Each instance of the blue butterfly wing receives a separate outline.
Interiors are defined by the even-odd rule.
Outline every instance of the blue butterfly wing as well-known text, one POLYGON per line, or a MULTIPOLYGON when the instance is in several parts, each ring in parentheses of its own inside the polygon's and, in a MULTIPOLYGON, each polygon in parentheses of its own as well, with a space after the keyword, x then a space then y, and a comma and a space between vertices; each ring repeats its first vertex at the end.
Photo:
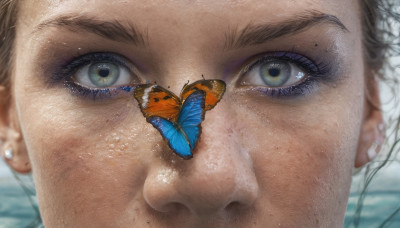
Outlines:
POLYGON ((168 120, 164 118, 157 116, 152 116, 148 118, 147 117, 147 121, 153 125, 161 134, 168 142, 171 149, 173 149, 177 154, 183 158, 187 159, 192 157, 191 149, 185 136, 182 132, 175 124, 168 120))
POLYGON ((204 119, 205 91, 198 90, 189 95, 182 106, 178 118, 178 124, 189 142, 191 148, 194 148, 198 140, 199 136, 201 132, 201 127, 200 125, 204 119))

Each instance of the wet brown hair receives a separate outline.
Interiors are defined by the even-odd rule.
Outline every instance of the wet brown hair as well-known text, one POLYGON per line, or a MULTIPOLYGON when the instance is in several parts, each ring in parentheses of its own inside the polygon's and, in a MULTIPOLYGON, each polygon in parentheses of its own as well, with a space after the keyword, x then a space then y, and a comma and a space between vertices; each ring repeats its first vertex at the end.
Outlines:
POLYGON ((4 86, 9 87, 10 81, 10 72, 12 68, 13 52, 13 45, 15 37, 17 12, 17 0, 0 0, 0 85, 4 86))

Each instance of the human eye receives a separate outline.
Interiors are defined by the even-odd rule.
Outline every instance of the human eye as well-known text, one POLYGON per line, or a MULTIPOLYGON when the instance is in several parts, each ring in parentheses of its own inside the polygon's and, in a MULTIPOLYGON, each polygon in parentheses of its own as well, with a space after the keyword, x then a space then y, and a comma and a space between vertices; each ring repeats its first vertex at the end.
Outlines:
POLYGON ((112 53, 90 53, 76 58, 63 67, 61 74, 66 86, 71 90, 73 94, 81 95, 85 97, 90 96, 93 98, 100 98, 111 97, 122 91, 130 92, 131 88, 141 82, 140 78, 135 73, 135 67, 125 58, 119 55, 112 53))
POLYGON ((310 59, 299 54, 287 52, 273 52, 260 57, 246 66, 242 72, 238 81, 238 85, 241 86, 256 88, 263 93, 273 97, 287 97, 305 95, 311 93, 317 80, 326 78, 329 73, 329 65, 322 63, 316 63, 311 60, 310 59))

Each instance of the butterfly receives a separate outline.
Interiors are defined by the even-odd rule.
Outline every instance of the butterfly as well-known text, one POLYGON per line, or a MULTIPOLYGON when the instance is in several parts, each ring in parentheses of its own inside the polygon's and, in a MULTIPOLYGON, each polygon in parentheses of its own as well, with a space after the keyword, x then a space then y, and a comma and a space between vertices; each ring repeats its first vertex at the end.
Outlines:
POLYGON ((168 90, 156 84, 143 84, 139 85, 135 88, 134 95, 146 120, 154 126, 168 143, 169 147, 179 156, 185 159, 189 159, 193 157, 192 151, 196 146, 201 133, 201 124, 204 119, 205 111, 211 110, 221 100, 226 88, 225 82, 221 80, 200 80, 190 84, 186 83, 181 92, 179 97, 168 90))

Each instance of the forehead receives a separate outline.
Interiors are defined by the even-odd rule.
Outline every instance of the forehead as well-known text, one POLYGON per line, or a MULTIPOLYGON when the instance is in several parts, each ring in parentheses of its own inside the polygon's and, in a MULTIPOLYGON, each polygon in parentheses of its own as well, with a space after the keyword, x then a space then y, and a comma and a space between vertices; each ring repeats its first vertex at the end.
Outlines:
POLYGON ((150 29, 153 26, 162 25, 167 23, 170 28, 179 27, 192 28, 197 29, 201 28, 214 27, 218 25, 231 26, 241 26, 250 22, 257 23, 270 22, 268 23, 278 22, 296 15, 300 15, 306 12, 311 12, 315 11, 333 15, 337 17, 349 28, 358 23, 358 1, 340 0, 331 1, 327 0, 282 0, 278 1, 272 0, 237 0, 233 1, 223 0, 219 1, 207 0, 200 1, 178 0, 165 0, 161 1, 157 0, 121 0, 117 1, 97 0, 82 1, 78 0, 37 0, 35 1, 24 1, 20 8, 21 16, 27 18, 29 22, 38 24, 43 21, 65 14, 87 15, 105 20, 114 20, 125 21, 144 26, 150 29))

